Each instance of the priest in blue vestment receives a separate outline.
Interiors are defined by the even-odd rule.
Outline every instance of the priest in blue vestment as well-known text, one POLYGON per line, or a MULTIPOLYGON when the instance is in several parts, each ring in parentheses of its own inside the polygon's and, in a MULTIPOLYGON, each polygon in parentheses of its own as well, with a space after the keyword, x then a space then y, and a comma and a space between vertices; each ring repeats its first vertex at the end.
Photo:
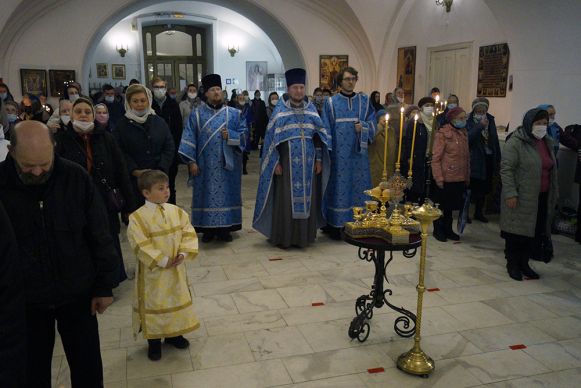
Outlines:
POLYGON ((327 217, 327 226, 323 229, 334 239, 340 239, 340 231, 346 222, 352 221, 352 207, 357 206, 364 206, 364 201, 370 198, 362 192, 371 188, 371 179, 368 155, 368 146, 373 140, 375 136, 375 114, 369 103, 368 95, 353 92, 358 78, 358 72, 351 67, 347 67, 338 74, 337 80, 341 88, 340 92, 326 101, 322 115, 323 124, 329 131, 332 141, 330 182, 326 193, 327 217))
POLYGON ((216 237, 220 240, 228 242, 232 241, 231 231, 241 230, 242 218, 241 181, 242 169, 242 153, 246 145, 247 137, 246 121, 238 109, 226 106, 223 101, 221 77, 216 74, 209 74, 202 79, 207 101, 192 111, 183 132, 179 152, 184 161, 188 163, 190 177, 188 184, 193 187, 192 210, 191 222, 198 233, 203 233, 202 242, 208 242, 216 237))
POLYGON ((267 237, 270 243, 281 248, 304 247, 316 240, 317 229, 325 225, 323 199, 330 171, 329 164, 330 160, 328 151, 331 141, 316 108, 305 96, 305 85, 306 73, 304 69, 295 68, 286 72, 287 92, 275 107, 268 125, 263 145, 263 155, 261 160, 260 177, 254 216, 253 227, 267 237))

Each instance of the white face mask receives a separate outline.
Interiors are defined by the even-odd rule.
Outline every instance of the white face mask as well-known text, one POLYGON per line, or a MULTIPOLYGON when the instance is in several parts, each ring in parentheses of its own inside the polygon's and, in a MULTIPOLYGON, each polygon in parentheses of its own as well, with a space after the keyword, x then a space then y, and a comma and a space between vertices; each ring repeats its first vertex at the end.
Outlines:
POLYGON ((94 127, 94 122, 87 122, 75 120, 73 122, 73 128, 74 128, 83 133, 86 133, 92 131, 94 127))
POLYGON ((433 111, 434 111, 434 107, 427 106, 422 108, 422 112, 426 115, 432 115, 433 111))
POLYGON ((189 99, 195 99, 197 96, 197 94, 195 93, 188 92, 187 95, 189 99))
POLYGON ((62 122, 66 125, 68 125, 70 121, 70 115, 61 115, 60 118, 62 122))
POLYGON ((278 99, 272 99, 271 101, 271 105, 277 105, 278 101, 278 99))
POLYGON ((155 98, 158 99, 163 99, 166 93, 166 88, 154 88, 153 90, 155 98))
POLYGON ((459 105, 455 103, 451 103, 447 105, 448 109, 453 109, 457 107, 459 105))
POLYGON ((79 98, 79 94, 69 94, 69 101, 70 99, 71 103, 73 103, 79 98))
POLYGON ((147 109, 143 110, 138 110, 132 109, 133 112, 136 116, 141 117, 145 116, 148 110, 147 109))
POLYGON ((547 126, 545 125, 533 125, 532 129, 532 133, 535 138, 540 139, 544 138, 546 136, 547 132, 547 126))
POLYGON ((404 97, 397 97, 398 102, 400 103, 404 103, 404 97))

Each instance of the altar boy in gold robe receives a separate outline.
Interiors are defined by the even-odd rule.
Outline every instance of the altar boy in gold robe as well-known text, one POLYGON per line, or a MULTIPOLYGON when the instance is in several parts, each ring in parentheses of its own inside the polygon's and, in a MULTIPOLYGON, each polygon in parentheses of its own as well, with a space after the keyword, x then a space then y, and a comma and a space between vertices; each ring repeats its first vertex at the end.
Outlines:
POLYGON ((141 175, 138 180, 139 189, 146 200, 143 206, 130 215, 127 234, 128 239, 138 258, 135 282, 135 297, 133 303, 133 328, 135 337, 140 331, 149 344, 148 356, 153 362, 161 359, 161 339, 165 337, 165 342, 181 349, 187 348, 190 342, 181 335, 199 328, 200 324, 194 314, 184 260, 193 259, 198 255, 198 238, 186 212, 179 207, 167 203, 170 193, 168 176, 161 171, 149 170, 141 175))

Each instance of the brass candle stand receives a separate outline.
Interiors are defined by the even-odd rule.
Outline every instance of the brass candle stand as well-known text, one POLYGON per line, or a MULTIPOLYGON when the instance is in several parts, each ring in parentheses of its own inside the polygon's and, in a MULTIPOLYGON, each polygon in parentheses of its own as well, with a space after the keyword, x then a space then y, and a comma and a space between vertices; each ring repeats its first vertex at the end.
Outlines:
POLYGON ((420 222, 422 234, 419 276, 419 281, 416 288, 418 293, 417 306, 416 330, 414 338, 414 345, 409 351, 400 355, 397 361, 397 367, 401 370, 407 373, 426 377, 435 369, 435 362, 420 348, 421 334, 421 325, 423 301, 423 295, 425 291, 424 280, 427 250, 428 228, 431 223, 442 216, 442 211, 433 205, 428 200, 420 207, 416 207, 411 211, 414 217, 420 222))

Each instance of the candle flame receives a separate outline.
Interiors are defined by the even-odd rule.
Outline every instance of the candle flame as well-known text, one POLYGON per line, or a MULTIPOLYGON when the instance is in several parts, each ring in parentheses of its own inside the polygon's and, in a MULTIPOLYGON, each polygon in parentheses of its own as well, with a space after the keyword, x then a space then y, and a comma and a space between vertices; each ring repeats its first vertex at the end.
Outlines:
POLYGON ((385 120, 388 121, 389 119, 389 114, 386 114, 385 116, 385 120))
POLYGON ((439 95, 436 95, 435 99, 436 103, 439 101, 440 97, 439 95))
POLYGON ((401 107, 400 110, 401 113, 405 112, 404 111, 404 107, 401 107))
POLYGON ((418 114, 416 113, 414 117, 414 119, 416 122, 419 118, 418 114))

